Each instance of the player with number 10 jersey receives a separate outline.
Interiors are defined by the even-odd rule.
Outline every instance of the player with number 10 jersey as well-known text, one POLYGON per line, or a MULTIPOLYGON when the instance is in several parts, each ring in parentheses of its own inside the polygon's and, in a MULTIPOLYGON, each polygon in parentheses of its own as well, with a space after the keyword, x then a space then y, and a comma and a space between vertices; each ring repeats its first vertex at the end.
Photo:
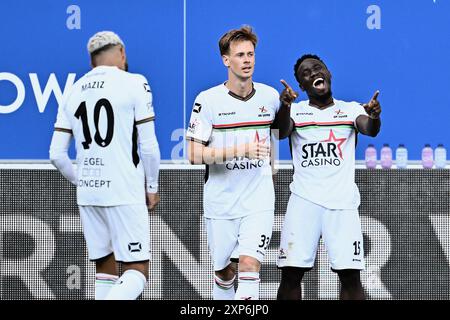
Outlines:
POLYGON ((129 73, 124 44, 118 35, 110 31, 100 31, 90 38, 87 45, 93 69, 78 80, 70 90, 59 110, 50 148, 50 160, 66 179, 77 186, 77 200, 89 257, 96 265, 95 300, 136 299, 144 289, 148 278, 150 253, 150 234, 148 210, 154 210, 159 201, 158 188, 158 179, 160 160, 160 152, 155 133, 151 90, 144 76, 129 73), (68 156, 68 149, 73 134, 76 144, 78 169, 76 173, 68 156), (122 264, 123 274, 118 278, 118 262, 122 264))
POLYGON ((137 152, 137 125, 154 119, 154 113, 151 101, 150 88, 142 75, 129 73, 112 66, 99 66, 90 71, 74 84, 66 101, 60 108, 54 130, 72 131, 76 141, 77 160, 78 168, 77 187, 78 205, 111 206, 145 203, 144 180, 145 174, 137 152))

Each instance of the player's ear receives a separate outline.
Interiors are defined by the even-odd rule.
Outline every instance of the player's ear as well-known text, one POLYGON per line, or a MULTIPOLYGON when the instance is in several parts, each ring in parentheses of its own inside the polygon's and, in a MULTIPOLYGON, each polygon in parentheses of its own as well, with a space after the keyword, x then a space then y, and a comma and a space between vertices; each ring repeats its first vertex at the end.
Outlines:
POLYGON ((223 63, 226 67, 230 67, 230 60, 228 55, 222 55, 222 59, 223 63))
POLYGON ((123 46, 120 47, 120 52, 122 60, 125 61, 126 59, 126 55, 125 50, 123 46))

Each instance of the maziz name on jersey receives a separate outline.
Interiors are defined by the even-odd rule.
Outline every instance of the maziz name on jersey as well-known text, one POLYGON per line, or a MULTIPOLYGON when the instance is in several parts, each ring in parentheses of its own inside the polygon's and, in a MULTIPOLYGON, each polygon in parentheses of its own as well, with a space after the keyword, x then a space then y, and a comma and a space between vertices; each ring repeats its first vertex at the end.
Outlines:
POLYGON ((88 89, 103 89, 105 81, 93 81, 82 85, 82 91, 84 91, 88 89))
POLYGON ((337 143, 331 142, 319 142, 317 143, 310 143, 302 145, 302 158, 304 159, 301 163, 302 167, 319 166, 341 166, 341 159, 342 159, 338 153, 340 154, 337 143))
POLYGON ((245 170, 261 168, 264 164, 264 160, 245 160, 242 158, 238 158, 240 159, 234 159, 234 160, 227 163, 226 164, 226 168, 229 170, 245 170))

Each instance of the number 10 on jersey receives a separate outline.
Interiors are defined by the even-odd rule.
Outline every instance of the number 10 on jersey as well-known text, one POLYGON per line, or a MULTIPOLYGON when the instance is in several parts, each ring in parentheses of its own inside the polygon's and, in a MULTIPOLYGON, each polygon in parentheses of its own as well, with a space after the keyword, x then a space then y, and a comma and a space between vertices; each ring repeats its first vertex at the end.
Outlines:
MULTIPOLYGON (((111 103, 107 99, 101 98, 103 99, 98 100, 94 108, 94 116, 95 132, 94 139, 97 144, 101 147, 107 147, 111 142, 113 137, 114 129, 114 114, 111 103), (107 119, 107 132, 105 138, 101 137, 99 130, 99 122, 100 112, 103 107, 106 111, 107 119)), ((87 110, 85 100, 79 106, 76 111, 74 115, 77 119, 81 119, 83 130, 84 139, 86 139, 82 143, 84 149, 89 149, 92 142, 92 139, 89 127, 87 110)))

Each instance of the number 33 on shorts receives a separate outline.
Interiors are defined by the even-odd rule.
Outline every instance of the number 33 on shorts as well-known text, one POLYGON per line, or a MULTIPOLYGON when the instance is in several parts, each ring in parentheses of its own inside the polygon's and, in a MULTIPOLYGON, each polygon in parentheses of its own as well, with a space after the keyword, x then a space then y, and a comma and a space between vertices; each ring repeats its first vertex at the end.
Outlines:
POLYGON ((265 250, 267 249, 270 241, 270 237, 269 237, 265 235, 261 235, 260 244, 259 243, 259 248, 263 248, 265 250))

